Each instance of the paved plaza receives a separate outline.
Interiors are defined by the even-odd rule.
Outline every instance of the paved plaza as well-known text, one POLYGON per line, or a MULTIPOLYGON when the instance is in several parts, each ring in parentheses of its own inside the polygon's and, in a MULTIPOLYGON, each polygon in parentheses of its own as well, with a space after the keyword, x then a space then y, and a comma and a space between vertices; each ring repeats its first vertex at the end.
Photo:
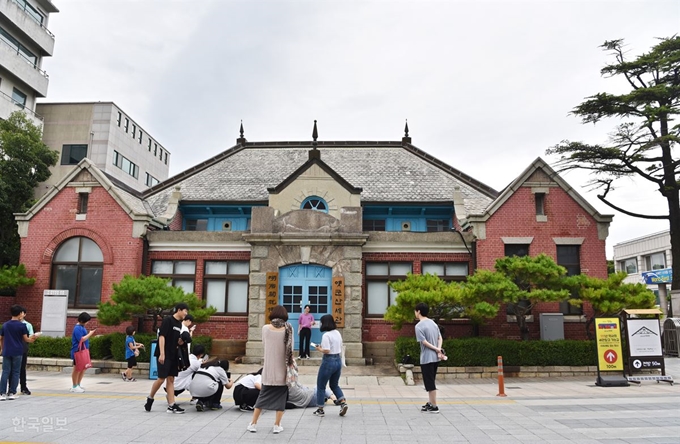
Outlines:
MULTIPOLYGON (((420 407, 427 399, 422 385, 406 386, 393 368, 385 367, 347 368, 341 382, 349 403, 347 417, 338 417, 338 407, 327 405, 325 418, 313 417, 311 408, 286 411, 282 423, 284 430, 280 435, 271 434, 274 412, 266 412, 259 420, 257 434, 245 431, 252 414, 239 411, 233 404, 230 389, 223 397, 224 410, 196 412, 185 393, 178 398, 186 414, 166 414, 163 396, 159 392, 152 412, 144 412, 143 405, 152 381, 140 378, 137 382, 123 382, 118 374, 86 375, 83 382, 86 392, 82 394, 69 393, 70 375, 66 373, 29 372, 29 386, 34 394, 0 403, 0 442, 105 443, 217 443, 239 441, 245 442, 340 443, 436 442, 457 443, 680 443, 680 384, 648 382, 628 387, 597 387, 594 377, 539 378, 535 379, 515 378, 505 380, 505 397, 498 397, 498 385, 496 379, 459 380, 439 385, 440 414, 421 413, 420 407)), ((316 367, 301 367, 301 382, 306 385, 314 385, 316 367)), ((680 380, 680 358, 667 358, 668 374, 680 380)), ((252 369, 245 366, 232 366, 233 377, 252 369)))

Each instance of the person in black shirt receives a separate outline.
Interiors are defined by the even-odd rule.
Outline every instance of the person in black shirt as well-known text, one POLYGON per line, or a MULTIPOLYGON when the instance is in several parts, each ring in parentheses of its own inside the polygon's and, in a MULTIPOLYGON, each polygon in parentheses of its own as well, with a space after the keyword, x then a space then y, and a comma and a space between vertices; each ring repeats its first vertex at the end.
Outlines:
POLYGON ((174 386, 174 377, 178 375, 178 347, 184 344, 181 338, 181 332, 182 322, 188 313, 188 305, 184 303, 179 303, 174 308, 173 316, 166 316, 163 320, 159 332, 158 344, 155 354, 158 360, 158 378, 153 384, 145 405, 145 411, 150 411, 154 401, 154 396, 165 380, 168 405, 167 412, 172 413, 184 413, 184 410, 175 403, 174 386))

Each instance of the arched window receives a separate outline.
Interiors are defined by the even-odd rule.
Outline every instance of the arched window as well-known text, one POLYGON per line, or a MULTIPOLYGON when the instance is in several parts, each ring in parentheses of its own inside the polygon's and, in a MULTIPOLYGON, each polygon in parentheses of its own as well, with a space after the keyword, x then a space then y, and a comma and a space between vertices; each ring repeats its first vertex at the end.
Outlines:
POLYGON ((97 244, 89 238, 83 237, 73 237, 62 243, 57 250, 52 260, 52 289, 69 290, 69 307, 95 307, 101 300, 103 265, 103 254, 97 244))
POLYGON ((317 196, 311 196, 302 201, 301 209, 306 209, 324 212, 324 213, 328 213, 328 208, 327 204, 325 200, 317 196))

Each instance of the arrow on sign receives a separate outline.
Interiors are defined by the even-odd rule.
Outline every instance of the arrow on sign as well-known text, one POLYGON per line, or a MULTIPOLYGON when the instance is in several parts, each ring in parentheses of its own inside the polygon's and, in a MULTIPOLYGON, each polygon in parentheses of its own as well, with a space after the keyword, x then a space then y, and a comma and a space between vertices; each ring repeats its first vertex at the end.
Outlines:
POLYGON ((604 358, 607 362, 611 364, 617 361, 618 356, 614 350, 608 349, 604 354, 604 358))

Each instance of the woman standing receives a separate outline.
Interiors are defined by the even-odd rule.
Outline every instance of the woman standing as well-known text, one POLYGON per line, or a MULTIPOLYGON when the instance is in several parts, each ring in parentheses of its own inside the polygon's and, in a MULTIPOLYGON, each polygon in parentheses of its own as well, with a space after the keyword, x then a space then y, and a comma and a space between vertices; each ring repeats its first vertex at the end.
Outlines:
POLYGON ((321 344, 314 347, 323 354, 322 362, 318 372, 317 381, 317 409, 313 414, 320 417, 324 416, 325 393, 326 385, 329 384, 331 390, 337 398, 337 403, 341 406, 340 416, 344 416, 348 409, 347 403, 343 393, 338 384, 341 373, 342 366, 341 355, 343 343, 342 337, 338 331, 332 315, 327 314, 321 317, 320 322, 321 322, 320 329, 324 333, 321 344))
POLYGON ((88 332, 85 325, 91 320, 91 316, 86 312, 82 312, 78 317, 78 322, 72 333, 72 340, 71 357, 73 361, 72 379, 73 387, 68 391, 76 393, 83 393, 85 390, 80 386, 86 369, 80 370, 76 370, 75 354, 81 345, 86 349, 89 349, 89 339, 96 333, 96 328, 88 332))
POLYGON ((299 316, 298 324, 299 344, 299 349, 300 359, 306 358, 310 357, 311 328, 314 324, 314 318, 310 311, 310 306, 307 304, 304 308, 304 313, 299 316))
POLYGON ((286 382, 287 368, 294 365, 293 350, 293 328, 288 322, 288 313, 282 305, 276 305, 268 317, 271 323, 262 327, 262 340, 264 348, 264 364, 262 372, 262 389, 254 407, 253 417, 246 430, 255 433, 257 421, 263 409, 276 411, 275 421, 272 433, 277 434, 284 430, 280 423, 285 410, 288 388, 286 382))

